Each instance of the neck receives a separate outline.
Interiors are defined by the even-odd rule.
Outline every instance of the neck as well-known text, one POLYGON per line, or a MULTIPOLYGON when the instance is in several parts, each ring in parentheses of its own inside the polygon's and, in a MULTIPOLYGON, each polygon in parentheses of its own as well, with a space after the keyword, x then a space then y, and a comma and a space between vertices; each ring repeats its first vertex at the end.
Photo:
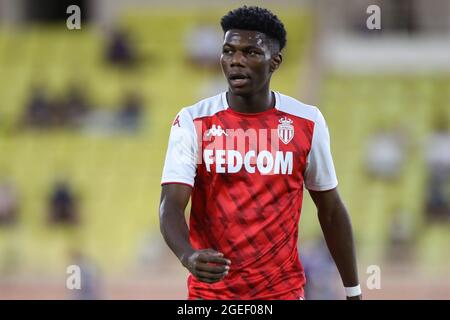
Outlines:
POLYGON ((257 113, 265 111, 274 107, 275 103, 275 99, 271 91, 267 87, 267 89, 252 95, 246 96, 235 95, 230 91, 227 92, 227 100, 230 108, 238 112, 247 113, 257 113))

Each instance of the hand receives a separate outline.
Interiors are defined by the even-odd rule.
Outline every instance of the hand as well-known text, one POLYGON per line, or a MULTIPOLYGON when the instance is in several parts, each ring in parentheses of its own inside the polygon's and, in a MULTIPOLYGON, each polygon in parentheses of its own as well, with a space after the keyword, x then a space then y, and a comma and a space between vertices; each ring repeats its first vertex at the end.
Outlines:
POLYGON ((345 298, 348 300, 362 300, 362 295, 357 295, 359 296, 347 297, 345 298))
POLYGON ((231 261, 223 257, 223 254, 212 249, 205 249, 203 250, 198 250, 194 251, 186 256, 185 261, 182 261, 183 265, 189 270, 191 274, 199 280, 203 282, 209 283, 213 283, 217 282, 221 280, 227 275, 230 268, 231 261))

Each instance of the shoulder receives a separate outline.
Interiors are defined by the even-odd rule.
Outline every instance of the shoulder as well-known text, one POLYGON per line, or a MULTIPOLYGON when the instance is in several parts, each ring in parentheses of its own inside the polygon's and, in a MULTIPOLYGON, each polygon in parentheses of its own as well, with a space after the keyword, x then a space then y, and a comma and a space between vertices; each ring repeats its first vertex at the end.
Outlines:
POLYGON ((228 107, 224 101, 224 93, 220 93, 220 94, 210 97, 204 99, 190 106, 184 108, 179 112, 187 116, 193 120, 204 117, 212 116, 217 113, 225 110, 228 107))
POLYGON ((302 102, 292 97, 277 92, 279 100, 279 104, 278 109, 283 112, 297 117, 306 119, 311 121, 315 123, 321 120, 322 115, 319 109, 315 106, 309 105, 302 102))
POLYGON ((195 120, 201 118, 211 116, 217 113, 226 109, 227 107, 226 103, 223 102, 223 93, 204 99, 190 106, 185 107, 180 110, 176 116, 172 124, 172 129, 177 129, 177 131, 183 131, 183 129, 194 130, 195 124, 194 125, 195 120))

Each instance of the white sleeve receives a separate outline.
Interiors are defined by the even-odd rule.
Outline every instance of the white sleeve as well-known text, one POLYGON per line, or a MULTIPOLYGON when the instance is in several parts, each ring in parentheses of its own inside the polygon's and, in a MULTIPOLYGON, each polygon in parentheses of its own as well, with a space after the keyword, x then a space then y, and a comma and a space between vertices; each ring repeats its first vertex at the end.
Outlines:
POLYGON ((197 153, 198 149, 197 138, 194 122, 190 114, 186 109, 182 109, 173 122, 170 134, 168 145, 162 176, 161 184, 178 183, 187 184, 193 187, 196 173, 197 163, 197 153))
POLYGON ((315 122, 311 146, 311 149, 308 156, 304 178, 305 187, 309 190, 316 191, 323 191, 330 190, 336 187, 338 183, 331 153, 330 146, 330 139, 327 125, 323 116, 319 110, 317 110, 318 113, 315 122))

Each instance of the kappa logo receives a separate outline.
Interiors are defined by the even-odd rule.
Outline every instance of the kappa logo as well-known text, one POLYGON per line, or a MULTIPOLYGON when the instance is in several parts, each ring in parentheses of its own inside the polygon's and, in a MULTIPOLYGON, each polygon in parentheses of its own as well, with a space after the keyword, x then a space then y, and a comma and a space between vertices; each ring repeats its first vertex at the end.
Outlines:
POLYGON ((212 125, 211 129, 208 130, 206 134, 207 137, 214 136, 221 136, 223 135, 228 136, 228 134, 222 129, 220 125, 219 124, 216 128, 216 125, 212 125))
POLYGON ((180 121, 179 116, 178 114, 175 120, 174 119, 172 126, 176 126, 176 124, 179 128, 180 126, 180 121))
POLYGON ((281 141, 285 144, 287 144, 293 139, 294 135, 294 126, 292 125, 293 121, 286 117, 284 117, 279 120, 278 131, 278 135, 281 141))

